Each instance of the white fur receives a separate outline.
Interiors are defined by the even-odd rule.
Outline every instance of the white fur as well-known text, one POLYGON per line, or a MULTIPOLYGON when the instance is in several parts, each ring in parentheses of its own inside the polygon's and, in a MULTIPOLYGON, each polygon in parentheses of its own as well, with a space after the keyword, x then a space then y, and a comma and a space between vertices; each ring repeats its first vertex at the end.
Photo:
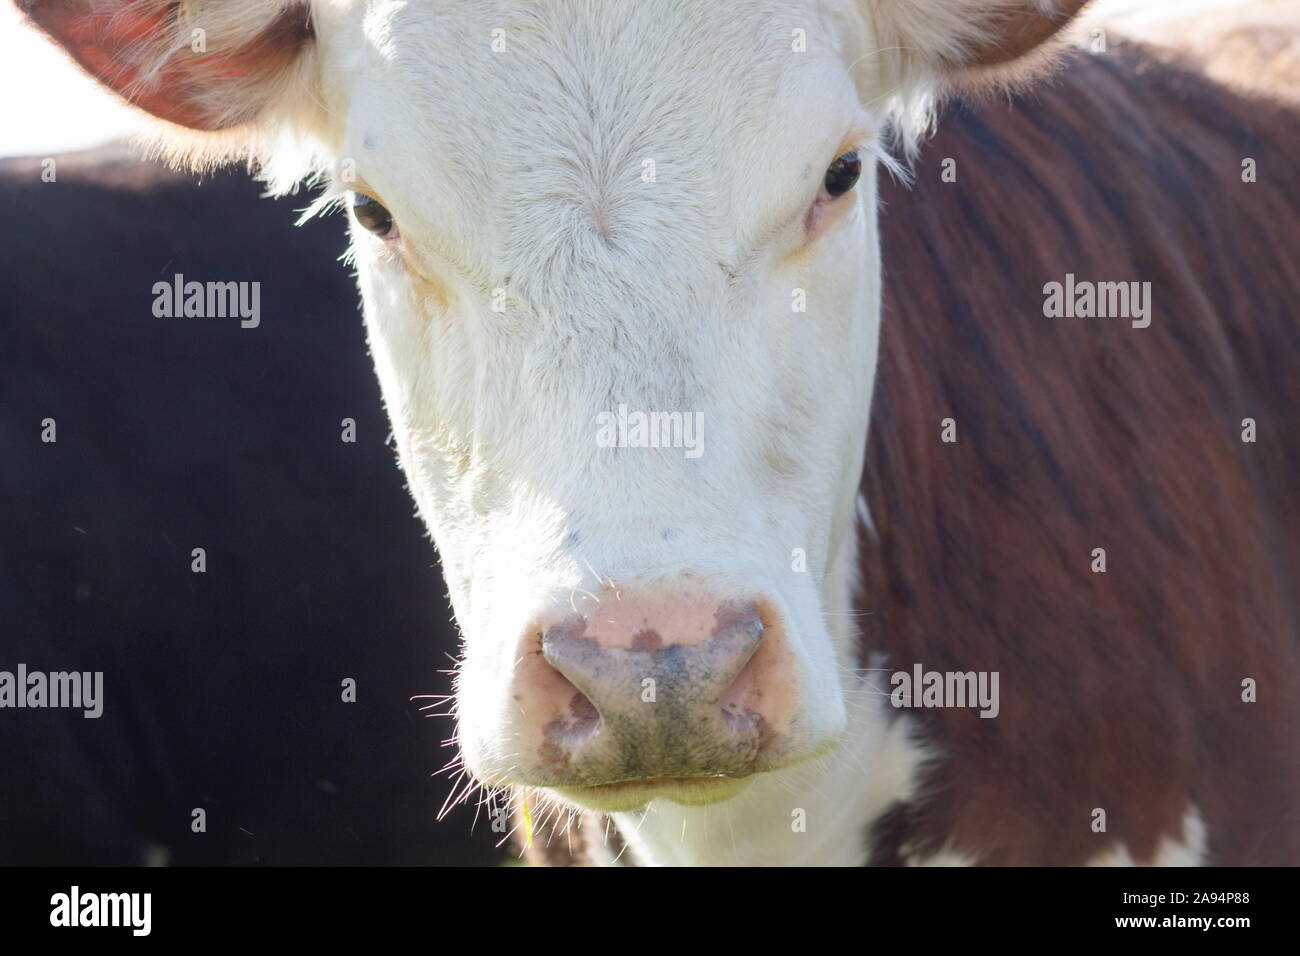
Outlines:
MULTIPOLYGON (((1135 860, 1127 846, 1121 843, 1112 845, 1089 860, 1085 865, 1092 867, 1176 866, 1181 867, 1197 867, 1207 865, 1207 828, 1196 805, 1189 803, 1177 836, 1167 834, 1162 837, 1152 858, 1148 860, 1135 860)), ((904 847, 905 862, 910 866, 978 866, 979 860, 968 854, 948 849, 926 857, 910 856, 904 847)))
POLYGON ((512 744, 526 715, 513 708, 509 681, 521 636, 539 610, 573 592, 685 569, 714 580, 722 593, 771 594, 798 649, 802 753, 810 753, 844 731, 843 666, 849 658, 823 625, 824 610, 847 610, 847 594, 825 600, 852 570, 846 562, 831 581, 827 569, 850 531, 875 361, 879 294, 872 172, 865 176, 854 207, 810 249, 801 251, 803 214, 846 136, 872 133, 878 123, 861 110, 837 39, 808 7, 774 17, 757 7, 683 2, 658 5, 484 4, 484 15, 448 23, 423 6, 339 10, 322 28, 327 65, 336 55, 327 38, 364 30, 369 56, 360 63, 350 40, 333 71, 348 113, 339 150, 394 213, 421 271, 445 290, 446 309, 374 238, 359 233, 357 260, 375 361, 411 488, 437 543, 467 647, 458 681, 461 744, 469 767, 489 784, 514 780, 530 758, 512 744), (594 418, 621 403, 640 409, 702 412, 709 439, 704 458, 595 445, 594 418), (794 26, 809 29, 809 53, 789 52, 794 26), (489 48, 490 29, 509 24, 504 54, 489 48), (489 298, 495 288, 509 291, 506 312, 492 312, 489 298), (792 313, 791 292, 808 289, 808 313, 792 313), (807 552, 808 572, 791 571, 793 549, 807 552), (640 181, 645 158, 656 162, 656 182, 640 181))
POLYGON ((1207 859, 1207 827, 1196 805, 1189 803, 1181 824, 1181 833, 1177 836, 1165 835, 1161 840, 1151 860, 1136 861, 1124 844, 1118 844, 1097 855, 1086 865, 1101 867, 1128 867, 1141 865, 1194 867, 1205 866, 1207 859))

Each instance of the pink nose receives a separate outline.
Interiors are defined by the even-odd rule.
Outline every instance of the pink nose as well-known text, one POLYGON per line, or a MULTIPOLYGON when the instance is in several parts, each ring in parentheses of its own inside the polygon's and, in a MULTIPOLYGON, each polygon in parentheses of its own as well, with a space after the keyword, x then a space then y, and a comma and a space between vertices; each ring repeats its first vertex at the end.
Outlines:
POLYGON ((779 618, 762 599, 721 599, 702 590, 677 588, 641 592, 607 589, 593 599, 544 618, 528 637, 532 653, 525 653, 515 688, 546 786, 589 786, 637 779, 749 775, 777 756, 792 709, 794 694, 788 643, 779 618))

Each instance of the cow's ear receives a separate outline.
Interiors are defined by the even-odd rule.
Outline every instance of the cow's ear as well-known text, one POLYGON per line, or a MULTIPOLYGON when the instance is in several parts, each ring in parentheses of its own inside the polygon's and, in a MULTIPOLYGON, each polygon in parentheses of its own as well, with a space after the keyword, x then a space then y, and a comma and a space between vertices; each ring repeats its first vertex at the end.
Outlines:
POLYGON ((875 0, 865 5, 880 40, 898 43, 914 62, 919 62, 934 73, 954 77, 1014 63, 1032 55, 1074 18, 1088 0, 875 0))
POLYGON ((854 72, 863 96, 889 116, 896 142, 909 155, 914 153, 934 123, 936 105, 947 93, 1014 86, 1032 77, 1057 45, 1049 42, 1085 6, 1086 0, 858 0, 868 28, 868 39, 875 44, 856 59, 854 72))
POLYGON ((17 0, 20 9, 98 81, 156 117, 193 130, 209 131, 225 130, 252 122, 294 81, 294 68, 312 41, 310 5, 302 0, 23 0, 17 0))

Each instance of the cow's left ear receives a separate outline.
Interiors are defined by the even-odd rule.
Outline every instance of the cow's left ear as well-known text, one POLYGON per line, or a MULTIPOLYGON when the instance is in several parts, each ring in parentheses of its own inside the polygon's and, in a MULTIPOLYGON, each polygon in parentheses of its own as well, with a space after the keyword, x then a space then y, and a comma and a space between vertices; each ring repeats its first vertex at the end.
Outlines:
POLYGON ((868 0, 861 4, 881 44, 896 43, 909 63, 934 75, 951 78, 1014 63, 1034 54, 1078 13, 1088 0, 868 0))
POLYGON ((302 84, 295 73, 311 43, 310 5, 304 0, 17 0, 21 10, 99 82, 155 116, 191 130, 215 132, 251 123, 287 91, 302 84))

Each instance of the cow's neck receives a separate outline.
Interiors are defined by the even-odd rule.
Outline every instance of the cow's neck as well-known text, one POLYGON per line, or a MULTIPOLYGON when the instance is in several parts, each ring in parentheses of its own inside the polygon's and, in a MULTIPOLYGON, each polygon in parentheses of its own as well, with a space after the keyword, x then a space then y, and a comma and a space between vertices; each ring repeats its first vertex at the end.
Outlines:
MULTIPOLYGON (((849 714, 845 740, 827 755, 785 770, 761 775, 742 795, 717 806, 685 807, 659 800, 644 811, 614 815, 634 862, 649 865, 860 865, 867 860, 869 827, 893 805, 909 799, 922 753, 910 736, 910 720, 900 719, 887 707, 888 684, 880 671, 860 670, 852 596, 857 574, 857 534, 842 534, 839 557, 830 567, 822 594, 827 620, 840 647, 844 689, 849 714)), ((856 517, 846 518, 851 528, 856 517)))

